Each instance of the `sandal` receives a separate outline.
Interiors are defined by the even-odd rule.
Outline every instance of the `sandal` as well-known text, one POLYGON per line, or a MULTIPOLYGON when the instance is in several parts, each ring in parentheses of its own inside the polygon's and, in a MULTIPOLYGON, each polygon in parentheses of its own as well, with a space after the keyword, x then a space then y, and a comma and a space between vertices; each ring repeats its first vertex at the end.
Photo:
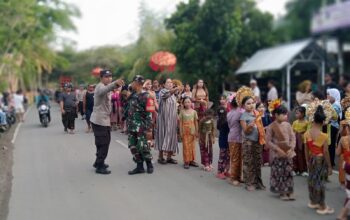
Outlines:
POLYGON ((291 195, 288 195, 289 201, 295 201, 296 200, 293 194, 289 194, 291 195))
POLYGON ((233 180, 229 181, 230 184, 237 187, 240 186, 240 182, 236 180, 231 181, 233 180))
POLYGON ((167 161, 165 159, 161 158, 159 158, 158 161, 158 163, 163 165, 167 164, 167 161))
POLYGON ((246 186, 246 190, 250 192, 252 192, 256 190, 254 186, 246 186))
POLYGON ((334 209, 327 206, 326 208, 322 210, 318 209, 317 208, 316 212, 321 215, 333 214, 334 213, 334 209))
POLYGON ((209 172, 211 171, 211 168, 209 166, 205 166, 204 168, 203 166, 204 171, 209 172))
POLYGON ((190 167, 190 165, 188 164, 184 164, 184 169, 189 169, 190 167))
POLYGON ((175 159, 169 158, 166 160, 167 163, 172 164, 178 164, 178 163, 175 159))
POLYGON ((199 167, 199 165, 194 161, 192 161, 188 164, 191 166, 195 167, 199 167))
POLYGON ((289 197, 286 195, 280 195, 280 197, 279 198, 283 201, 289 201, 289 197))
POLYGON ((312 209, 319 209, 320 207, 320 205, 318 204, 307 203, 309 204, 307 206, 312 209))

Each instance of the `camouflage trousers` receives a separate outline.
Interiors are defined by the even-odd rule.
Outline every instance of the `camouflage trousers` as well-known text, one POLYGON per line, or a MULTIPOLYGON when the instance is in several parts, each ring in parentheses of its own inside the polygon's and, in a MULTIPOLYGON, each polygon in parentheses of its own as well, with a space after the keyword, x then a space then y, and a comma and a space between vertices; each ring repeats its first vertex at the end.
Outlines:
POLYGON ((129 146, 128 146, 130 150, 132 155, 133 155, 133 159, 136 163, 140 163, 144 161, 150 161, 152 160, 152 156, 150 147, 148 143, 147 142, 146 134, 144 133, 129 132, 128 137, 129 146))

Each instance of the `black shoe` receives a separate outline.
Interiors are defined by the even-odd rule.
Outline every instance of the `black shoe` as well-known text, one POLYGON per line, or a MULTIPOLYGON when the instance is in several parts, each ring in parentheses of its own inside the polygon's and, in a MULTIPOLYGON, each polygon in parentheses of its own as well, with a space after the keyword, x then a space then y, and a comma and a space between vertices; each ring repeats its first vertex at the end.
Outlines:
MULTIPOLYGON (((109 165, 108 164, 104 164, 100 167, 102 168, 106 168, 104 169, 109 168, 109 165)), ((98 168, 97 167, 96 161, 93 165, 94 168, 98 168)))
POLYGON ((128 172, 129 175, 132 175, 145 173, 144 167, 143 166, 143 162, 141 163, 137 163, 137 167, 133 170, 128 172))
POLYGON ((153 165, 151 161, 146 161, 147 171, 148 174, 152 174, 154 171, 153 165))
POLYGON ((96 171, 97 174, 100 174, 107 175, 111 173, 111 171, 106 168, 97 168, 96 171))

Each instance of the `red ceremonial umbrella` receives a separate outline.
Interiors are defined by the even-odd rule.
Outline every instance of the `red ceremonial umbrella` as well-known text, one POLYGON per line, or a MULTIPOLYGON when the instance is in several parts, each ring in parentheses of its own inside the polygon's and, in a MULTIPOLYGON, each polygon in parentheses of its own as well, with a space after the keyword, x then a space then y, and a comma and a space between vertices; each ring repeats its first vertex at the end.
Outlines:
POLYGON ((177 59, 175 55, 169 52, 165 51, 160 51, 155 53, 151 56, 149 66, 155 71, 161 71, 159 72, 165 71, 174 72, 177 60, 177 59))
POLYGON ((100 71, 103 69, 99 67, 97 67, 93 69, 91 73, 92 75, 96 77, 100 76, 100 71))

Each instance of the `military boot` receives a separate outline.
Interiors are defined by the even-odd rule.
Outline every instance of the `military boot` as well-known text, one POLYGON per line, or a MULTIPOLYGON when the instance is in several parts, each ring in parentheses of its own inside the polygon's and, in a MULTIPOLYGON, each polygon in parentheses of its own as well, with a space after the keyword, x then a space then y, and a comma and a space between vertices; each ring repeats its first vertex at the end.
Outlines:
POLYGON ((154 171, 154 170, 153 166, 152 161, 146 161, 147 171, 148 174, 152 174, 154 171))
POLYGON ((139 162, 138 164, 137 162, 137 167, 133 170, 128 172, 129 175, 132 175, 145 173, 145 168, 144 170, 143 162, 139 162))

